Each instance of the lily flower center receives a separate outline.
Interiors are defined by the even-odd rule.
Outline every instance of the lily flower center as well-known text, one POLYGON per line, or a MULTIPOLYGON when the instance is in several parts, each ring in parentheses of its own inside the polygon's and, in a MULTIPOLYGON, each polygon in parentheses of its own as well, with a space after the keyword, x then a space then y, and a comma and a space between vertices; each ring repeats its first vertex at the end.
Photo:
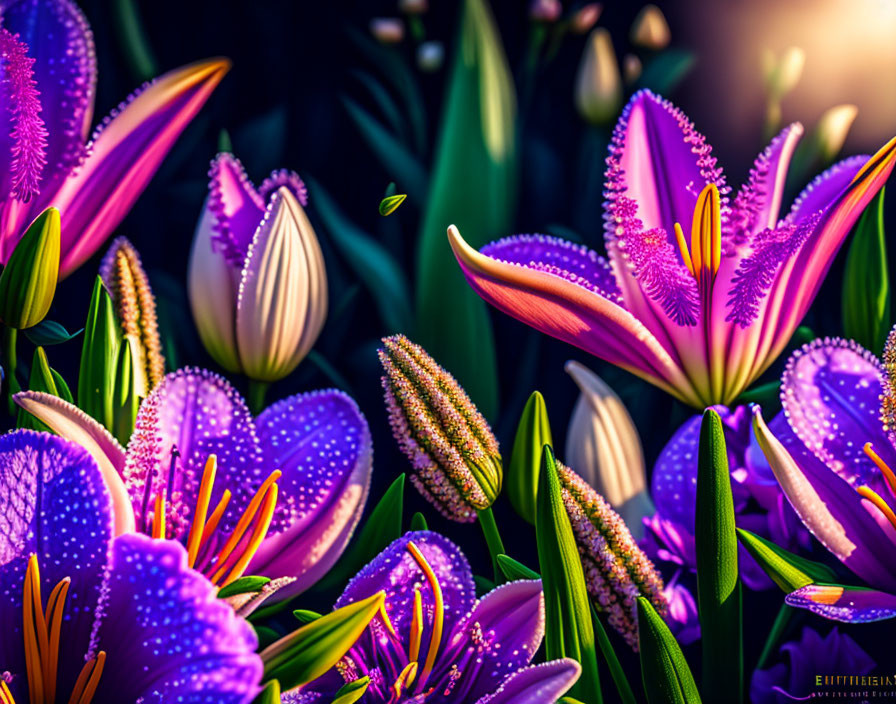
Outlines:
MULTIPOLYGON (((66 577, 53 588, 45 608, 42 601, 40 573, 36 554, 29 558, 24 581, 23 598, 23 625, 26 672, 29 694, 29 704, 55 704, 61 628, 66 600, 71 580, 66 577)), ((106 653, 101 651, 85 663, 68 700, 69 704, 90 704, 95 694, 104 668, 106 653)), ((15 704, 15 700, 5 680, 0 679, 0 704, 15 704)))
MULTIPOLYGON (((855 488, 858 494, 876 506, 896 530, 896 513, 883 497, 866 485, 855 488)), ((881 457, 874 451, 870 442, 864 445, 863 449, 865 453, 879 469, 892 495, 896 497, 896 475, 881 457)))
MULTIPOLYGON (((226 538, 219 529, 222 518, 232 498, 231 490, 225 490, 215 507, 210 511, 217 468, 217 457, 212 453, 205 464, 194 511, 190 521, 186 544, 188 555, 188 565, 202 573, 216 586, 224 587, 242 576, 267 534, 275 511, 278 494, 277 480, 283 475, 280 470, 273 471, 260 486, 240 516, 232 532, 226 538)), ((172 452, 165 492, 159 490, 152 501, 153 511, 148 511, 152 489, 152 475, 148 475, 143 500, 144 532, 157 539, 170 537, 166 518, 171 508, 171 500, 179 454, 175 448, 172 452)))
POLYGON ((717 186, 708 183, 700 193, 695 208, 692 222, 690 248, 688 246, 680 223, 674 223, 675 238, 684 263, 699 284, 712 282, 721 265, 721 225, 720 196, 717 186))

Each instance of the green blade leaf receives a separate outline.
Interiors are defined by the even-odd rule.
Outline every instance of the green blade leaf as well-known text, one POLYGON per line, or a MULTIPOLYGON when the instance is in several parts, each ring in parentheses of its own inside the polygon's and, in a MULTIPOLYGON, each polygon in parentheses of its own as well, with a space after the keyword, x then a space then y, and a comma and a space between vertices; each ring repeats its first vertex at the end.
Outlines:
POLYGON ((357 536, 337 564, 316 587, 317 590, 325 590, 340 586, 402 534, 403 514, 403 501, 405 474, 400 474, 393 482, 380 499, 357 536))
POLYGON ((410 531, 424 531, 429 530, 427 521, 424 515, 420 512, 416 512, 412 517, 410 524, 410 531))
POLYGON ((468 286, 455 259, 446 236, 447 227, 454 223, 472 247, 479 247, 509 231, 516 195, 516 102, 514 87, 501 41, 486 0, 465 0, 460 27, 460 34, 444 110, 429 194, 422 222, 417 274, 417 319, 419 343, 453 373, 486 418, 495 418, 498 397, 495 350, 492 331, 484 303, 468 286))
POLYGON ((250 576, 244 576, 221 588, 218 592, 218 598, 226 598, 241 594, 260 591, 263 587, 271 581, 269 577, 249 575, 250 576))
POLYGON ((277 679, 286 691, 302 686, 323 675, 341 659, 367 627, 374 616, 384 606, 385 592, 381 591, 374 595, 336 610, 311 622, 267 647, 260 653, 264 666, 264 682, 277 679))
POLYGON ((782 548, 770 541, 747 530, 738 528, 736 532, 741 543, 766 573, 786 594, 814 582, 834 582, 837 578, 835 572, 826 565, 800 557, 782 548))
POLYGON ((605 629, 592 602, 590 605, 593 623, 598 645, 606 662, 620 698, 622 704, 637 704, 637 701, 623 669, 605 629))
POLYGON ((379 205, 379 214, 384 217, 392 214, 403 203, 407 196, 406 194, 396 194, 383 198, 379 205))
POLYGON ((326 232, 355 274, 364 284, 373 296, 382 321, 389 330, 408 332, 412 331, 413 319, 410 289, 405 273, 393 256, 385 247, 364 232, 343 214, 333 198, 314 180, 308 178, 308 183, 313 192, 316 211, 323 222, 326 232))
MULTIPOLYGON (((45 392, 56 396, 60 396, 52 371, 49 366, 45 352, 42 347, 36 347, 33 357, 28 387, 29 391, 45 392)), ((48 426, 19 406, 17 421, 17 428, 22 428, 45 432, 53 432, 48 426)))
POLYGON ((842 295, 842 311, 843 327, 846 337, 856 341, 867 349, 877 351, 882 348, 891 325, 890 296, 884 218, 884 187, 864 211, 854 230, 845 265, 842 295))
POLYGON ((119 345, 119 352, 115 370, 115 381, 113 389, 113 426, 112 433, 123 447, 126 447, 134 428, 137 413, 140 401, 136 393, 137 375, 139 369, 137 360, 138 354, 135 347, 138 343, 129 338, 123 338, 119 345))
POLYGON ((502 554, 497 556, 497 562, 499 567, 508 581, 513 581, 523 579, 529 580, 540 579, 541 575, 527 567, 521 563, 506 555, 502 554))
POLYGON ((702 635, 703 657, 703 692, 709 701, 743 702, 742 594, 738 573, 735 516, 726 446, 721 418, 713 409, 704 411, 699 447, 695 534, 697 561, 698 605, 702 635))
POLYGON ((57 322, 49 320, 44 320, 36 325, 23 331, 25 335, 33 344, 43 346, 50 346, 63 343, 72 339, 81 333, 83 329, 77 331, 73 333, 68 333, 64 326, 57 322))
MULTIPOLYGON (((645 692, 649 704, 700 704, 701 698, 689 667, 679 646, 668 627, 645 597, 637 597, 638 613, 639 645, 642 679, 645 692)), ((730 701, 724 698, 714 701, 730 701)))
POLYGON ((358 679, 343 685, 337 692, 331 704, 353 704, 359 700, 366 692, 370 683, 370 679, 367 675, 358 679))
POLYGON ((581 699, 587 704, 600 704, 602 699, 596 654, 596 646, 589 600, 581 561, 568 514, 563 503, 555 458, 549 445, 543 447, 543 461, 540 476, 536 516, 536 540, 545 601, 545 646, 547 660, 569 657, 580 663, 582 670, 580 678, 570 691, 571 695, 581 699))
POLYGON ((85 328, 78 382, 77 404, 82 410, 102 424, 111 432, 114 427, 113 394, 120 333, 111 298, 99 275, 95 281, 85 328))
POLYGON ((280 704, 281 700, 281 692, 279 682, 276 680, 272 680, 266 684, 261 693, 253 700, 253 704, 280 704))
POLYGON ((696 61, 695 55, 689 51, 677 49, 667 49, 646 62, 637 85, 642 88, 648 88, 660 95, 670 95, 692 69, 696 61))
POLYGON ((523 410, 517 429, 505 479, 508 497, 516 512, 529 523, 534 523, 536 511, 536 497, 538 490, 543 447, 553 443, 545 401, 540 392, 534 391, 530 396, 523 410))
POLYGON ((321 618, 321 614, 314 611, 303 609, 297 609, 293 611, 293 615, 298 621, 304 625, 321 618))

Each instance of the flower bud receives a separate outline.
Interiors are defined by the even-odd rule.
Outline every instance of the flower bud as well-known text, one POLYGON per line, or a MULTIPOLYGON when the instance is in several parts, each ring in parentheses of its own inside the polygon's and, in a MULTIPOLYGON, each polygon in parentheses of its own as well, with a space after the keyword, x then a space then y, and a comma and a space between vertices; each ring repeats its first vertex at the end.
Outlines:
POLYGON ((666 606, 662 580, 651 561, 638 546, 622 519, 599 494, 572 470, 558 462, 557 467, 563 501, 567 510, 581 558, 588 592, 599 612, 606 613, 610 625, 621 634, 633 649, 638 648, 637 600, 640 595, 647 598, 659 614, 665 614, 666 606))
POLYGON ((0 276, 0 321, 12 328, 21 329, 29 328, 41 322, 48 312, 54 296, 59 273, 61 235, 60 230, 60 217, 57 209, 50 207, 43 211, 28 228, 16 246, 0 276))
POLYGON ((621 108, 623 96, 621 75, 609 32, 604 28, 596 28, 589 37, 579 68, 576 84, 576 104, 580 114, 586 121, 596 125, 607 124, 616 118, 621 108))
POLYGON ((535 22, 552 23, 556 21, 560 16, 562 12, 562 6, 559 0, 532 0, 530 4, 529 13, 530 19, 535 22))
POLYGON ((125 339, 129 341, 133 351, 135 392, 138 397, 145 398, 161 380, 165 372, 165 363, 159 336, 155 300, 137 250, 124 236, 115 240, 102 261, 99 274, 110 294, 117 319, 125 339))
POLYGON ((630 85, 635 83, 641 75, 643 67, 640 59, 635 54, 627 54, 623 59, 623 74, 626 83, 630 85))
POLYGON ((827 164, 833 161, 841 150, 858 112, 857 106, 850 104, 843 104, 828 109, 821 117, 816 128, 815 132, 819 153, 822 163, 827 164))
POLYGON ((668 46, 671 36, 668 24, 662 12, 656 5, 648 4, 642 8, 632 25, 630 37, 633 44, 643 48, 658 51, 668 46))
POLYGON ((370 32, 380 43, 387 44, 393 44, 401 42, 404 37, 404 24, 401 19, 395 18, 375 18, 370 21, 370 32))
POLYGON ((596 23, 599 18, 603 8, 601 3, 590 3, 583 6, 576 11, 571 18, 570 23, 570 31, 575 34, 582 35, 590 31, 596 23))
POLYGON ((763 63, 767 87, 769 92, 773 99, 779 100, 795 88, 800 79, 805 63, 805 53, 800 47, 789 47, 779 60, 769 49, 763 55, 763 63))
POLYGON ((434 361, 422 348, 400 334, 383 340, 384 346, 378 353, 385 372, 382 382, 393 435, 413 466, 412 483, 445 517, 460 522, 475 521, 475 512, 490 507, 500 492, 502 483, 502 464, 497 442, 487 422, 454 378, 434 361))
POLYGON ((645 462, 638 432, 622 401, 602 379, 578 362, 570 361, 564 366, 581 391, 568 429, 566 441, 566 459, 579 470, 583 478, 619 512, 635 537, 639 539, 643 534, 642 517, 653 515, 654 509, 647 487, 645 462))

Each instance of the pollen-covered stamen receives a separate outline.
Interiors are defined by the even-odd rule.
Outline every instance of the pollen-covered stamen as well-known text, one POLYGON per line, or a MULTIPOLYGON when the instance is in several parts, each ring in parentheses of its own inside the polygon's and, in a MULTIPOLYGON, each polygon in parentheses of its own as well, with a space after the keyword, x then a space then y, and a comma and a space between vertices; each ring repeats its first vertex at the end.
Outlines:
POLYGON ((434 603, 434 614, 429 646, 421 675, 417 687, 418 692, 423 689, 435 663, 441 641, 444 624, 444 602, 441 588, 435 573, 420 550, 413 542, 409 541, 407 545, 407 549, 423 572, 433 593, 434 603))
MULTIPOLYGON (((27 564, 23 589, 23 629, 25 662, 30 704, 55 704, 61 633, 65 603, 71 581, 68 577, 60 581, 52 590, 44 610, 41 594, 40 572, 36 555, 32 555, 27 564)), ((105 660, 105 652, 100 651, 95 658, 85 663, 69 700, 69 704, 90 704, 98 686, 105 660)), ((0 704, 16 704, 5 681, 0 680, 0 704)))

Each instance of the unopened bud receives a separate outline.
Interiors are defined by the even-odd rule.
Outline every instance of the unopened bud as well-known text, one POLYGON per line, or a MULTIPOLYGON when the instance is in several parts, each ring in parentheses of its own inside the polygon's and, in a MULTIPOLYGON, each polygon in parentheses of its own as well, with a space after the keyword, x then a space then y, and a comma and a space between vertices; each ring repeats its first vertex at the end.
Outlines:
POLYGON ((663 13, 656 5, 648 4, 642 8, 632 25, 630 38, 633 44, 640 47, 656 51, 663 49, 669 44, 671 37, 670 29, 663 13))
POLYGON ((559 18, 562 12, 562 6, 559 0, 531 0, 529 12, 530 19, 536 22, 553 23, 559 18))
POLYGON ((370 30, 372 35, 380 42, 384 44, 393 44, 401 42, 404 37, 404 24, 400 18, 373 18, 370 23, 370 30))
POLYGON ((413 466, 412 483, 445 517, 460 522, 470 522, 476 519, 476 511, 489 508, 499 494, 502 483, 502 463, 497 442, 487 422, 451 374, 438 365, 422 348, 400 334, 383 340, 384 346, 378 353, 385 372, 382 380, 392 433, 413 466))
POLYGON ((831 108, 824 113, 820 119, 815 132, 821 159, 823 163, 827 164, 834 160, 841 150, 858 112, 857 106, 850 104, 843 104, 831 108))
POLYGON ((42 321, 48 312, 54 296, 59 272, 61 239, 59 211, 51 206, 41 213, 27 229, 10 256, 0 276, 0 321, 12 328, 23 329, 32 327, 42 321))
POLYGON ((575 34, 583 35, 590 31, 596 23, 599 18, 603 8, 601 3, 590 3, 583 6, 574 13, 570 21, 570 31, 575 34))
POLYGON ((609 32, 604 28, 597 28, 590 34, 580 65, 576 85, 576 104, 582 117, 590 123, 599 125, 611 123, 618 115, 622 104, 623 95, 620 71, 609 32))

